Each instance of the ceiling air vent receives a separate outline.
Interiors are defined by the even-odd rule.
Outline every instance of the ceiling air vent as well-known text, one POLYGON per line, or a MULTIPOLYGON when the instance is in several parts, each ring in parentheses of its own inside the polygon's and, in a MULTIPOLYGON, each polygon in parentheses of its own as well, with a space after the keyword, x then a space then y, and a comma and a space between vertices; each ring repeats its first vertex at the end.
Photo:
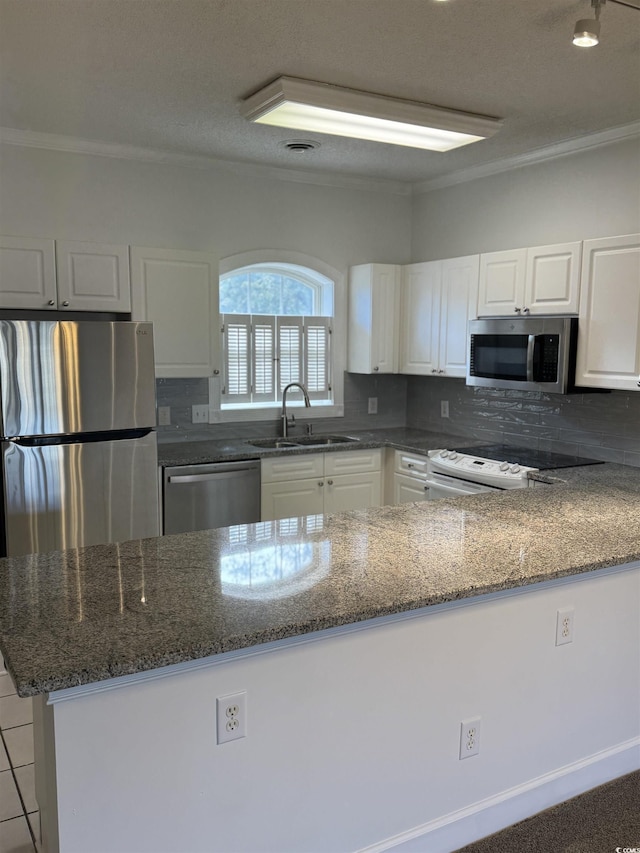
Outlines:
POLYGON ((297 153, 303 153, 320 147, 320 143, 312 140, 290 140, 282 143, 283 147, 292 152, 297 153))

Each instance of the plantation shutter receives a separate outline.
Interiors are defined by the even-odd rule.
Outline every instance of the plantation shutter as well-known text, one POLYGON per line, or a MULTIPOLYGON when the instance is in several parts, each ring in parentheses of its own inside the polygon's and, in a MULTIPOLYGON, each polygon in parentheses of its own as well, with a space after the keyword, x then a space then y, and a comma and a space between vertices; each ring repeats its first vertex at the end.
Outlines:
POLYGON ((275 398, 275 371, 276 359, 275 344, 276 340, 275 317, 269 316, 251 315, 253 348, 252 359, 252 380, 253 402, 272 402, 275 398))
MULTIPOLYGON (((282 390, 291 382, 304 382, 312 400, 327 400, 331 398, 331 317, 317 317, 223 314, 223 401, 228 404, 274 404, 282 400, 282 390)), ((292 403, 301 400, 301 394, 294 391, 291 396, 292 403)))
POLYGON ((331 387, 330 366, 330 351, 331 317, 305 317, 304 322, 304 382, 307 388, 311 399, 327 399, 331 387))
POLYGON ((228 403, 251 402, 251 319, 250 315, 222 314, 223 328, 224 380, 222 393, 228 403))
POLYGON ((281 401, 283 389, 291 382, 303 382, 303 317, 290 317, 278 316, 276 320, 278 343, 278 370, 277 399, 281 401))

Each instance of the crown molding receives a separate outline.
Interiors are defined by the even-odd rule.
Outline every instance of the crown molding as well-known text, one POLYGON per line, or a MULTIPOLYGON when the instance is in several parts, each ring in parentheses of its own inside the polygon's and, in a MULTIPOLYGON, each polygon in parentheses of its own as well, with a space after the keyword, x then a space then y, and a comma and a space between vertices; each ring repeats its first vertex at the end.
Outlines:
POLYGON ((220 169, 245 176, 298 183, 385 192, 400 195, 411 195, 412 188, 409 182, 324 173, 238 162, 197 155, 188 155, 156 149, 95 141, 60 135, 0 127, 0 143, 22 147, 29 147, 61 152, 139 161, 167 165, 208 170, 220 169))
POLYGON ((0 143, 56 151, 131 160, 205 170, 222 170, 245 176, 289 182, 390 193, 398 195, 418 195, 593 149, 640 136, 640 121, 546 146, 524 154, 454 172, 444 176, 413 183, 283 168, 219 159, 198 155, 188 155, 156 149, 101 142, 60 135, 0 127, 0 143))
POLYGON ((524 154, 506 158, 493 162, 457 171, 445 176, 414 183, 412 189, 414 195, 421 194, 529 166, 612 144, 627 139, 640 137, 640 121, 546 146, 524 154))

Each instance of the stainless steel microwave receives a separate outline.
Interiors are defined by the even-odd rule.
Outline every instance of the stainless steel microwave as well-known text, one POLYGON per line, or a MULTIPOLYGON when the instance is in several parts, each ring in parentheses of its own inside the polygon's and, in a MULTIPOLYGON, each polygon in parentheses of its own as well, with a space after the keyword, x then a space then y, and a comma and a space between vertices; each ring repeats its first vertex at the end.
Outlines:
POLYGON ((553 393, 565 393, 573 389, 575 376, 575 361, 578 327, 578 317, 540 317, 502 318, 472 320, 469 324, 469 353, 467 373, 467 385, 526 390, 542 390, 553 393))

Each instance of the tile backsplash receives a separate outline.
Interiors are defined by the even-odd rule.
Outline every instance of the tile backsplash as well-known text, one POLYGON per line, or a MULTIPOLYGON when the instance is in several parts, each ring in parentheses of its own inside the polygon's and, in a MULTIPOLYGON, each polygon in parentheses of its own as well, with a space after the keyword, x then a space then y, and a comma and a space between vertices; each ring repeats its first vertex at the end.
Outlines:
POLYGON ((603 393, 579 393, 564 395, 468 387, 463 379, 408 377, 406 426, 427 429, 448 430, 457 435, 485 439, 490 443, 498 442, 628 464, 640 467, 640 393, 615 391, 603 393), (443 399, 449 402, 449 420, 443 419, 440 414, 443 399))
MULTIPOLYGON (((407 377, 398 375, 384 375, 374 376, 344 373, 344 418, 313 419, 314 432, 335 432, 404 426, 406 417, 407 377), (374 415, 368 415, 368 400, 371 396, 378 399, 378 412, 374 415)), ((267 436, 278 435, 281 428, 279 418, 272 418, 266 421, 233 422, 211 425, 193 424, 191 405, 208 404, 208 379, 158 379, 156 383, 157 401, 158 407, 170 407, 171 425, 158 427, 159 441, 221 439, 236 437, 267 436)), ((304 414, 299 414, 300 423, 304 421, 304 414)))
MULTIPOLYGON (((640 467, 640 392, 581 393, 564 395, 467 387, 463 379, 455 379, 394 375, 371 376, 345 373, 344 395, 345 417, 314 420, 314 432, 336 432, 404 426, 450 432, 461 437, 484 439, 489 443, 501 442, 627 464, 640 467), (368 400, 371 396, 378 399, 378 414, 368 415, 368 400), (441 401, 449 403, 449 419, 441 418, 441 401)), ((206 379, 159 379, 157 383, 158 406, 170 406, 171 425, 159 427, 159 441, 219 439, 277 435, 280 429, 279 420, 236 422, 212 425, 191 424, 191 405, 208 403, 208 383, 206 379)))

